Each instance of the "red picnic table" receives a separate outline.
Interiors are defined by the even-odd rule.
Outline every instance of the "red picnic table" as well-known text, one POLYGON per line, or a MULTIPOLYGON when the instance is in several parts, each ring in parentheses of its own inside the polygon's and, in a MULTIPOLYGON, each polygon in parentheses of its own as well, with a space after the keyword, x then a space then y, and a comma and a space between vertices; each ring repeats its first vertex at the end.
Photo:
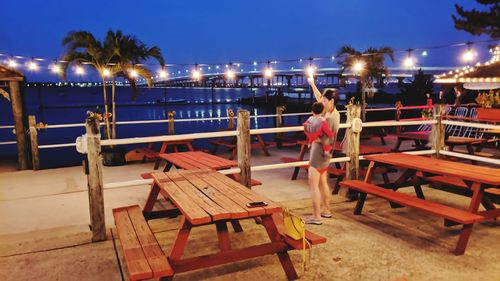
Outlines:
POLYGON ((180 147, 185 146, 188 151, 194 151, 192 144, 193 140, 187 139, 186 140, 168 141, 164 141, 159 151, 153 150, 154 143, 149 143, 147 147, 136 148, 137 152, 143 153, 143 162, 147 158, 152 158, 156 159, 155 161, 154 170, 158 169, 162 159, 159 156, 162 154, 166 153, 168 147, 173 147, 173 152, 178 152, 180 147))
POLYGON ((237 162, 213 155, 200 151, 188 151, 190 152, 164 153, 159 155, 160 159, 166 160, 166 165, 163 171, 165 172, 169 171, 174 166, 185 170, 200 169, 209 169, 216 170, 227 169, 238 166, 237 162))
POLYGON ((394 207, 408 206, 444 218, 447 225, 462 224, 463 226, 457 245, 454 251, 456 255, 464 254, 474 223, 500 216, 500 208, 496 208, 493 202, 488 198, 488 194, 500 194, 500 169, 496 168, 478 166, 433 158, 399 153, 390 154, 372 155, 365 156, 365 159, 370 160, 369 168, 364 181, 345 181, 340 184, 361 192, 354 213, 359 215, 362 210, 367 194, 378 196, 392 202, 394 207), (470 204, 466 210, 448 206, 434 201, 425 200, 420 184, 419 177, 427 182, 436 182, 470 190, 472 194, 470 204), (389 185, 387 189, 371 184, 376 165, 389 165, 404 169, 402 175, 395 181, 389 185), (416 197, 395 191, 400 187, 407 185, 414 185, 416 197), (485 207, 486 211, 478 211, 481 204, 485 207))
MULTIPOLYGON (((212 170, 189 170, 185 171, 152 174, 154 182, 143 211, 145 213, 151 212, 159 194, 172 202, 178 210, 181 216, 178 232, 173 242, 161 241, 161 244, 170 243, 169 250, 163 252, 159 244, 144 218, 137 205, 113 210, 115 221, 130 279, 134 280, 172 276, 178 273, 230 263, 271 254, 276 254, 289 280, 294 280, 298 277, 288 254, 289 249, 302 249, 302 240, 294 240, 285 235, 282 227, 281 206, 217 172, 212 170), (231 243, 227 222, 236 221, 250 218, 259 219, 266 231, 271 241, 242 248, 234 249, 231 243), (192 228, 203 225, 211 225, 215 226, 220 251, 206 255, 183 257, 185 248, 192 228), (247 203, 261 201, 267 202, 267 206, 248 208, 247 203)), ((326 239, 306 230, 306 238, 313 245, 326 242, 326 239)))

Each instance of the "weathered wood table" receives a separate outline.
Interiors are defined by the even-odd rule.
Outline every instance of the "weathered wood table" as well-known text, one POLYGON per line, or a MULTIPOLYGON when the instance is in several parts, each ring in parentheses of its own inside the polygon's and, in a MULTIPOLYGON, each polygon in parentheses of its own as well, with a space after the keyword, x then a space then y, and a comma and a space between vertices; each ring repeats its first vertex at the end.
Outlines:
POLYGON ((185 170, 202 169, 206 169, 219 170, 226 169, 238 166, 237 162, 220 157, 207 153, 200 151, 191 151, 187 152, 180 152, 164 154, 160 154, 159 157, 164 160, 166 160, 166 165, 163 171, 166 172, 170 170, 174 166, 185 170))

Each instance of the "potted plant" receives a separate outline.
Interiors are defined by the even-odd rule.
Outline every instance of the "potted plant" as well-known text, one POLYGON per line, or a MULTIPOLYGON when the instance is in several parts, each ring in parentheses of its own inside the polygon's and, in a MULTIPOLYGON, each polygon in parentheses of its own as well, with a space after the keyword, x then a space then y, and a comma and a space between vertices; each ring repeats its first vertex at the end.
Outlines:
POLYGON ((493 91, 495 90, 491 90, 488 92, 480 93, 476 98, 476 103, 482 107, 477 108, 477 119, 482 120, 500 122, 500 90, 493 91))

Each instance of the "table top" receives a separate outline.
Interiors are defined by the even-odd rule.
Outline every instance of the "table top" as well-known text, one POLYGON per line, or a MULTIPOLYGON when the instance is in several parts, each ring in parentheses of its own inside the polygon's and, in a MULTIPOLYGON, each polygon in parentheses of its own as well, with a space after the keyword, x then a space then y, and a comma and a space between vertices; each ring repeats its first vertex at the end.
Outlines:
POLYGON ((365 159, 376 162, 383 163, 399 167, 413 169, 434 174, 449 176, 473 182, 477 182, 493 186, 500 186, 500 169, 496 168, 479 166, 463 163, 421 156, 399 153, 388 153, 390 154, 371 155, 365 156, 365 159))
MULTIPOLYGON (((359 154, 362 155, 369 154, 386 153, 390 152, 390 149, 382 146, 374 146, 360 145, 360 149, 359 154)), ((342 151, 342 147, 340 142, 337 142, 335 148, 336 151, 342 151)), ((299 144, 302 145, 308 145, 308 141, 306 140, 301 140, 296 142, 299 144)))
POLYGON ((237 166, 239 164, 237 162, 220 157, 200 151, 190 151, 188 152, 180 152, 164 154, 160 154, 160 157, 175 165, 176 166, 186 170, 201 169, 211 169, 215 170, 226 169, 237 166))
POLYGON ((241 219, 275 213, 282 212, 281 206, 247 188, 239 183, 216 171, 205 169, 203 170, 191 170, 152 174, 155 184, 159 186, 161 194, 170 199, 173 203, 182 213, 189 222, 194 225, 206 224, 221 220, 236 219, 241 219), (264 201, 269 204, 264 207, 247 208, 246 204, 255 201, 264 201))

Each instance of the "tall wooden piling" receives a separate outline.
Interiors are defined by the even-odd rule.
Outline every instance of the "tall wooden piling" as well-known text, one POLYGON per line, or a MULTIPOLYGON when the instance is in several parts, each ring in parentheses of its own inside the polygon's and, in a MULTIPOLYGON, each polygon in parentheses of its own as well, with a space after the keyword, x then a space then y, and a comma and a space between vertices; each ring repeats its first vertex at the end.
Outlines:
POLYGON ((238 110, 237 125, 238 134, 237 137, 237 148, 238 166, 241 171, 240 183, 251 189, 251 164, 250 129, 250 114, 248 110, 238 110))
POLYGON ((228 124, 228 129, 230 130, 234 130, 234 113, 233 109, 229 109, 227 110, 228 124))
POLYGON ((28 158, 26 141, 24 117, 22 96, 20 89, 19 81, 9 81, 10 98, 11 102, 14 122, 17 148, 18 164, 18 169, 23 170, 28 169, 28 158))
POLYGON ((103 187, 102 168, 103 164, 102 160, 100 140, 101 138, 99 126, 99 119, 90 117, 86 119, 87 154, 88 160, 88 169, 89 173, 87 174, 89 202, 90 218, 90 225, 92 232, 92 240, 93 242, 106 240, 106 232, 104 210, 103 187))
POLYGON ((176 113, 175 111, 169 111, 167 112, 168 124, 168 135, 173 135, 175 134, 174 129, 174 117, 176 113))
MULTIPOLYGON (((357 132, 352 126, 346 129, 346 138, 347 144, 346 151, 346 156, 350 158, 350 161, 346 163, 346 179, 358 179, 359 173, 359 158, 360 132, 357 132)), ((351 105, 347 107, 347 124, 352 124, 355 120, 360 118, 361 109, 359 105, 351 105)))
POLYGON ((32 166, 33 170, 39 170, 39 157, 38 140, 36 122, 36 118, 33 114, 28 117, 29 125, 29 131, 31 146, 31 154, 32 166))
POLYGON ((443 118, 442 113, 443 115, 445 105, 441 104, 438 104, 434 105, 434 111, 433 118, 438 122, 432 126, 432 149, 436 151, 435 155, 436 159, 440 157, 440 150, 443 150, 445 146, 445 127, 442 123, 443 118))

